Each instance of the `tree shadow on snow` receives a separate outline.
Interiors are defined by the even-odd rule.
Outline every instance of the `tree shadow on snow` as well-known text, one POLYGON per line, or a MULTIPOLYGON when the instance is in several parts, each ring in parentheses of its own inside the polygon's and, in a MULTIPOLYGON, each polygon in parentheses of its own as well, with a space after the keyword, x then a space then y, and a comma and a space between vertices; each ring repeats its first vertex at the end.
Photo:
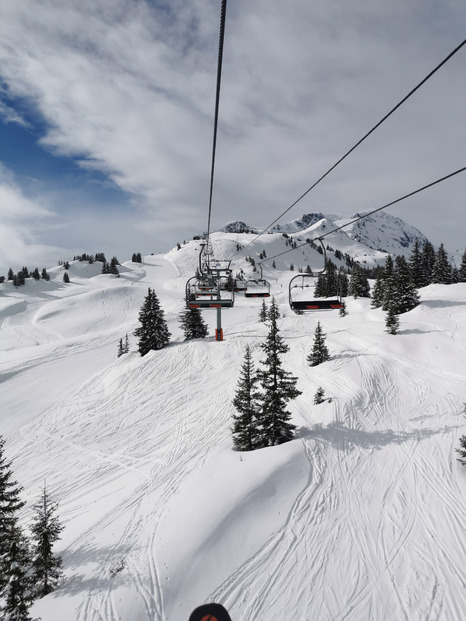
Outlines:
POLYGON ((56 592, 56 597, 63 594, 74 595, 83 591, 106 589, 126 584, 131 580, 127 570, 125 558, 130 549, 130 546, 100 547, 101 548, 87 546, 72 552, 65 552, 62 556, 64 569, 75 568, 83 571, 86 566, 92 564, 93 568, 89 575, 75 574, 67 578, 56 592))
POLYGON ((311 428, 305 427, 301 427, 297 436, 303 438, 312 438, 322 440, 340 449, 349 449, 353 447, 380 449, 390 444, 401 444, 410 441, 420 441, 441 433, 444 434, 446 429, 444 428, 437 430, 429 429, 415 430, 408 432, 396 433, 392 430, 375 431, 369 432, 359 429, 351 429, 338 422, 333 422, 326 426, 318 423, 311 428))
POLYGON ((440 300, 423 300, 420 305, 430 308, 440 308, 460 306, 466 306, 466 302, 461 300, 455 301, 438 299, 440 300))

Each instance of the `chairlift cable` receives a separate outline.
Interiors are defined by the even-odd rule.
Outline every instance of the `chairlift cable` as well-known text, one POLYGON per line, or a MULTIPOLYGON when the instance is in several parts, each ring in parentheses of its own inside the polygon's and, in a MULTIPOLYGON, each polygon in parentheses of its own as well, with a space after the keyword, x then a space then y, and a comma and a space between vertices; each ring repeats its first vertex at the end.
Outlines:
POLYGON ((245 246, 246 248, 253 243, 276 223, 312 190, 349 155, 385 121, 420 88, 424 84, 449 60, 466 44, 466 38, 451 52, 420 82, 397 104, 350 149, 307 190, 270 224, 245 246))
MULTIPOLYGON (((401 197, 358 217, 351 221, 323 234, 310 239, 310 241, 321 240, 329 235, 349 226, 369 216, 395 204, 419 193, 444 181, 462 172, 466 171, 466 166, 417 189, 401 197)), ((309 242, 307 241, 302 244, 298 245, 294 248, 284 251, 261 261, 261 263, 264 263, 286 254, 309 244, 309 242)))
POLYGON ((209 198, 207 234, 207 240, 209 240, 211 220, 213 189, 215 162, 217 137, 218 119, 220 96, 220 92, 223 57, 223 49, 225 28, 226 8, 227 0, 222 0, 220 22, 219 44, 217 74, 216 96, 215 103, 214 125, 211 169, 209 198))

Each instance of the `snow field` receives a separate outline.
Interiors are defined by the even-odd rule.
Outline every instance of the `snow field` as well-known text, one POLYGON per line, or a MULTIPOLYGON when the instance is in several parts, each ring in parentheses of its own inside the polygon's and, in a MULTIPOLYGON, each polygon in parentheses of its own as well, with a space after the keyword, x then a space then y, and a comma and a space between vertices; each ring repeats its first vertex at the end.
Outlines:
MULTIPOLYGON (((225 342, 214 342, 215 311, 204 312, 211 334, 207 339, 184 343, 178 323, 186 281, 195 266, 193 242, 164 256, 146 256, 144 264, 124 264, 120 278, 99 275, 97 267, 73 262, 70 267, 71 285, 61 285, 62 271, 50 269, 51 283, 31 283, 0 299, 0 416, 9 455, 29 508, 45 480, 58 499, 65 528, 58 550, 63 556, 66 580, 59 590, 35 604, 31 612, 45 621, 185 621, 194 607, 211 599, 225 604, 234 620, 269 621, 286 616, 301 620, 461 620, 466 603, 464 555, 466 473, 457 462, 454 450, 464 429, 466 287, 433 285, 421 290, 422 305, 401 317, 401 333, 395 337, 384 333, 384 313, 370 308, 369 299, 347 300, 349 315, 343 319, 333 311, 298 317, 287 307, 289 272, 273 271, 272 288, 283 315, 279 328, 290 350, 284 359, 285 367, 296 375, 303 394, 290 404, 298 430, 294 442, 246 454, 232 450, 231 431, 232 399, 247 343, 258 366, 267 327, 257 321, 261 300, 247 300, 238 293, 234 308, 222 313, 225 342), (132 333, 148 286, 156 290, 173 336, 168 348, 139 357, 132 333), (306 363, 317 319, 321 321, 333 360, 312 369, 306 363), (131 353, 116 358, 118 339, 130 335, 131 353), (333 400, 314 407, 313 398, 319 385, 333 400)), ((28 523, 31 508, 24 509, 24 523, 28 523)))

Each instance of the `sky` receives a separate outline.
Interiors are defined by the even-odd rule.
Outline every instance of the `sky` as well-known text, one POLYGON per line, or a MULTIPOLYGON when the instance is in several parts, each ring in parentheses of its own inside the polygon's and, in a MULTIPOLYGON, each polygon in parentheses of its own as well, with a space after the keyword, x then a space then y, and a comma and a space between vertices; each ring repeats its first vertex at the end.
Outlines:
MULTIPOLYGON (((2 0, 0 7, 0 275, 11 268, 50 266, 84 252, 102 252, 128 261, 133 253, 161 253, 207 229, 221 0, 162 1, 120 0, 2 0)), ((462 0, 371 1, 347 0, 324 1, 230 0, 227 10, 211 225, 213 231, 236 219, 262 229, 276 219, 464 39, 466 16, 462 0)), ((319 212, 346 216, 380 206, 465 166, 466 45, 349 157, 279 221, 284 224, 306 213, 319 212)), ((387 210, 421 230, 436 245, 443 241, 450 252, 464 249, 466 172, 387 210)))

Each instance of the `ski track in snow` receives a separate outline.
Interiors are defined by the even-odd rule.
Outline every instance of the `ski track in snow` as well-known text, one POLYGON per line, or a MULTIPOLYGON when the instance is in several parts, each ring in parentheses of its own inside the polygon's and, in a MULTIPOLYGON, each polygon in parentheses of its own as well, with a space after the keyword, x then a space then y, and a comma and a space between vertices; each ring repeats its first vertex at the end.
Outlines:
MULTIPOLYGON (((66 525, 62 550, 67 578, 62 588, 33 607, 44 621, 182 621, 196 605, 209 600, 222 601, 236 621, 270 621, 284 616, 299 620, 348 621, 461 621, 466 603, 465 545, 466 513, 464 473, 459 469, 454 452, 462 428, 460 405, 464 399, 464 365, 439 370, 401 347, 403 335, 378 342, 355 317, 360 301, 344 320, 333 314, 319 314, 334 359, 315 369, 305 367, 317 318, 292 315, 285 307, 286 293, 280 289, 276 297, 285 313, 279 326, 291 350, 285 359, 304 393, 296 402, 303 423, 300 432, 290 449, 305 473, 303 484, 288 504, 276 505, 281 514, 276 529, 264 528, 253 541, 241 542, 253 523, 228 506, 228 489, 214 501, 213 524, 235 524, 238 550, 236 565, 224 564, 196 578, 188 594, 182 576, 194 554, 200 554, 200 566, 211 566, 222 549, 221 534, 196 546, 196 533, 189 529, 194 515, 181 515, 179 507, 203 472, 211 479, 217 455, 231 459, 231 403, 246 344, 250 344, 257 365, 267 328, 256 321, 260 305, 238 297, 235 308, 224 313, 225 343, 215 343, 213 338, 183 343, 179 334, 168 348, 140 358, 136 352, 113 360, 118 339, 135 329, 138 310, 149 285, 159 293, 172 332, 176 332, 185 278, 183 270, 172 258, 150 257, 146 263, 105 289, 106 278, 87 286, 89 319, 69 297, 16 305, 1 323, 7 341, 18 339, 11 360, 0 358, 0 370, 7 373, 2 390, 9 390, 9 373, 19 376, 41 366, 46 376, 58 359, 68 375, 85 354, 99 358, 89 371, 76 374, 76 386, 60 393, 58 385, 49 396, 40 393, 36 416, 8 437, 18 480, 26 476, 33 497, 44 479, 60 500, 61 516, 66 525), (310 406, 319 383, 333 399, 333 404, 310 406), (74 339, 69 320, 82 326, 74 339), (179 532, 180 544, 176 546, 173 532, 179 532)), ((429 333, 442 339, 442 348, 465 349, 464 306, 446 311, 436 307, 428 310, 429 333)), ((272 460, 272 447, 254 459, 272 460)), ((240 475, 241 459, 235 453, 232 463, 240 475)), ((216 315, 205 313, 212 334, 216 315)))

